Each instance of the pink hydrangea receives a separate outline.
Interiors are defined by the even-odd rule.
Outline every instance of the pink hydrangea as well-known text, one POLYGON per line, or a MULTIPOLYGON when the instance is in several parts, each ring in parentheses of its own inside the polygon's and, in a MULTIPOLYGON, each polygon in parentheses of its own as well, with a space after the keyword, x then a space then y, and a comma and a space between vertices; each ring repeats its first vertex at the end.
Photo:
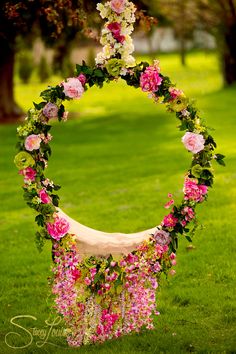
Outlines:
POLYGON ((58 241, 64 236, 68 233, 70 227, 69 223, 66 219, 61 217, 57 217, 54 222, 55 223, 47 223, 47 230, 50 236, 56 240, 58 241))
POLYGON ((37 172, 31 167, 28 167, 19 171, 19 174, 24 176, 24 181, 25 183, 30 182, 34 182, 36 177, 37 172))
POLYGON ((43 111, 44 116, 45 116, 50 119, 51 118, 56 118, 58 115, 58 108, 56 104, 49 102, 44 106, 43 111))
POLYGON ((110 5, 111 9, 118 14, 120 14, 125 11, 125 6, 126 0, 111 0, 110 5))
POLYGON ((177 225, 178 219, 174 217, 174 215, 170 213, 171 214, 166 215, 163 220, 163 225, 167 227, 175 227, 176 223, 177 225))
POLYGON ((190 132, 186 132, 184 136, 182 137, 182 141, 185 146, 187 150, 195 154, 203 150, 204 148, 205 139, 204 138, 201 134, 198 134, 190 132))
POLYGON ((146 69, 141 75, 140 80, 140 84, 142 91, 147 92, 154 92, 158 91, 158 89, 162 82, 162 79, 159 74, 159 68, 156 66, 150 66, 146 68, 146 69))
POLYGON ((208 187, 204 185, 199 185, 197 180, 196 179, 192 179, 188 177, 185 178, 183 193, 184 192, 185 197, 184 198, 185 200, 189 200, 197 202, 201 202, 204 200, 204 196, 206 195, 208 191, 208 187))
POLYGON ((49 204, 51 202, 51 198, 50 197, 47 193, 45 189, 44 188, 39 191, 39 195, 41 202, 41 203, 45 204, 49 204))
POLYGON ((163 230, 159 230, 159 229, 155 232, 154 237, 155 239, 158 244, 162 246, 167 245, 170 243, 171 239, 168 232, 167 232, 163 230))
POLYGON ((40 148, 40 144, 42 140, 40 136, 41 135, 37 135, 34 134, 30 135, 25 139, 25 144, 24 144, 27 151, 39 150, 38 149, 40 148))
POLYGON ((70 98, 77 99, 79 99, 82 95, 84 91, 83 85, 82 85, 81 81, 77 78, 68 78, 67 81, 62 83, 63 87, 64 87, 63 91, 66 96, 70 98))
POLYGON ((117 22, 112 22, 107 25, 107 27, 111 32, 113 36, 113 38, 114 38, 120 43, 124 43, 125 39, 125 36, 123 35, 121 35, 121 24, 117 22))

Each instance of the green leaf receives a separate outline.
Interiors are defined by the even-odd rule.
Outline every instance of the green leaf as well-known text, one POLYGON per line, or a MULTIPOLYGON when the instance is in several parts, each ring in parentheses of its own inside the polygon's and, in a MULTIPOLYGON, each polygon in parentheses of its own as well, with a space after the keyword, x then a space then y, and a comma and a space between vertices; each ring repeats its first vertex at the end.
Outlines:
POLYGON ((36 216, 35 219, 35 220, 38 225, 38 226, 42 226, 43 228, 44 224, 44 216, 41 214, 40 214, 36 216))
POLYGON ((185 236, 188 241, 191 242, 192 242, 192 241, 191 237, 190 237, 186 235, 187 236, 185 236))

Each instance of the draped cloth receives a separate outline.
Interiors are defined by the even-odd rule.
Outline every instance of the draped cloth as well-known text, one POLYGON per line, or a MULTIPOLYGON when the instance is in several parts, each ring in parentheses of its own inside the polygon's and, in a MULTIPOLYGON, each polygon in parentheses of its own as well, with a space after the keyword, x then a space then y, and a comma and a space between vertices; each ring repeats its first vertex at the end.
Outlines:
POLYGON ((126 255, 131 252, 140 244, 145 240, 149 239, 150 235, 155 233, 156 227, 146 230, 140 232, 127 234, 123 233, 109 233, 96 230, 88 227, 78 222, 70 217, 59 208, 58 209, 58 216, 65 218, 69 222, 70 226, 69 233, 75 235, 77 246, 79 250, 81 256, 95 255, 100 256, 106 256, 110 254, 115 255, 126 255))

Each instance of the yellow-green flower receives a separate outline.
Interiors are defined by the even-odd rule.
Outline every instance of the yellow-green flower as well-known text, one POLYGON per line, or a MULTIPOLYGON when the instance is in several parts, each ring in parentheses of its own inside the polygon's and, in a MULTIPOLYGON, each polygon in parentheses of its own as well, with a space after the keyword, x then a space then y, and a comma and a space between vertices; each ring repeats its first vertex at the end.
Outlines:
POLYGON ((187 108, 188 102, 188 101, 187 97, 183 94, 182 94, 175 99, 170 102, 169 101, 168 108, 172 111, 179 112, 187 108))
POLYGON ((28 153, 24 151, 20 151, 16 156, 15 155, 14 162, 17 168, 21 170, 22 169, 26 168, 35 164, 35 161, 32 156, 28 153))
POLYGON ((114 58, 112 59, 110 59, 105 66, 107 70, 110 75, 115 77, 119 76, 120 73, 122 68, 125 64, 123 60, 114 58))

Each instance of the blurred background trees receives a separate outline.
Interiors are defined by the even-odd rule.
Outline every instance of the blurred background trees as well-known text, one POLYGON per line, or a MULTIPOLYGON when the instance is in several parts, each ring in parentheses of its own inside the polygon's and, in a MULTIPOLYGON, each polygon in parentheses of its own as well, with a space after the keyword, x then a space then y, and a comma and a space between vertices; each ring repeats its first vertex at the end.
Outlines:
MULTIPOLYGON (((45 46, 53 49, 50 68, 48 59, 44 53, 37 60, 37 72, 41 82, 47 81, 51 73, 65 77, 73 74, 73 66, 71 62, 71 54, 74 48, 80 48, 89 44, 89 39, 98 39, 101 26, 101 20, 96 10, 96 5, 100 0, 89 1, 83 0, 26 0, 22 1, 12 0, 2 0, 0 10, 0 43, 1 47, 0 66, 0 121, 14 119, 23 114, 14 99, 14 63, 17 52, 17 59, 19 78, 27 84, 35 66, 32 56, 32 46, 37 38, 41 38, 45 46)), ((159 32, 163 29, 171 29, 178 44, 176 48, 180 54, 181 63, 186 66, 186 55, 197 32, 204 43, 203 33, 208 33, 215 38, 215 42, 219 55, 225 84, 230 85, 236 82, 236 0, 133 0, 137 7, 138 33, 142 32, 148 47, 148 51, 157 56, 160 47, 156 33, 158 27, 159 32)), ((91 64, 96 53, 96 47, 92 46, 88 51, 88 59, 91 64)), ((136 37, 136 47, 143 50, 143 42, 136 37)))

